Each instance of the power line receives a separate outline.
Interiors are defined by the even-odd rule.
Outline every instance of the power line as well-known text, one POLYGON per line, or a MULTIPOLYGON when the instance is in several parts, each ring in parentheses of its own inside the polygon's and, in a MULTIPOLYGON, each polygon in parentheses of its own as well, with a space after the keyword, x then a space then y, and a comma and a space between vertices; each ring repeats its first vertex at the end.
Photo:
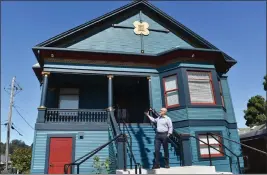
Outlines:
POLYGON ((24 136, 13 126, 13 122, 11 128, 11 129, 15 130, 20 136, 24 136))
POLYGON ((21 118, 26 122, 29 127, 31 127, 34 131, 34 129, 27 121, 20 113, 17 108, 13 105, 14 108, 21 118))

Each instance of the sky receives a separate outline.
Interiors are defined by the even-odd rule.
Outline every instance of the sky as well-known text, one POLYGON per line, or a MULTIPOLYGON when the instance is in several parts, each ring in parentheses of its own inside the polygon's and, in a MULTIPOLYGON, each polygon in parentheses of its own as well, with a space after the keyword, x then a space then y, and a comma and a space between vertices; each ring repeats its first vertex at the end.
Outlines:
MULTIPOLYGON (((12 77, 16 76, 17 83, 24 89, 20 93, 15 96, 15 104, 18 110, 33 128, 37 117, 37 108, 40 103, 41 90, 39 83, 31 67, 37 62, 31 48, 37 44, 65 31, 84 23, 122 6, 128 3, 128 1, 101 1, 97 2, 91 1, 81 1, 77 2, 71 1, 59 2, 43 1, 39 2, 27 1, 22 2, 2 1, 1 18, 1 123, 5 122, 8 116, 9 94, 3 90, 11 84, 12 77)), ((263 90, 263 77, 266 73, 266 7, 265 2, 205 2, 159 1, 153 2, 151 3, 165 12, 195 32, 232 57, 236 59, 238 63, 228 72, 228 82, 230 87, 236 119, 239 127, 245 127, 244 112, 248 99, 258 94, 265 97, 265 93, 263 90)), ((25 123, 15 110, 13 110, 12 120, 17 130, 24 136, 20 136, 15 130, 11 130, 11 139, 20 139, 30 145, 33 141, 34 130, 25 123)), ((6 127, 1 126, 1 141, 6 143, 6 127)))

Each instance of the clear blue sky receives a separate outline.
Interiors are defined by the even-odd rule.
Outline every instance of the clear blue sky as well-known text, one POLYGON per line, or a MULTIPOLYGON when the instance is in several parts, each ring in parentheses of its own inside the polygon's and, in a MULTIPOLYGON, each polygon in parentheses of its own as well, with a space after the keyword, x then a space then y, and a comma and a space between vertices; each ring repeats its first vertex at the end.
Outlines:
MULTIPOLYGON (((266 7, 265 2, 171 2, 163 1, 165 2, 151 2, 156 6, 188 27, 237 60, 238 62, 228 73, 231 91, 235 112, 239 127, 245 127, 243 116, 243 111, 246 107, 247 100, 252 96, 259 94, 265 96, 262 84, 266 68, 266 7)), ((36 120, 37 114, 37 108, 40 102, 40 96, 41 90, 38 82, 31 67, 37 62, 31 49, 35 45, 58 34, 106 13, 128 3, 127 1, 109 2, 40 2, 8 2, 2 2, 2 26, 1 41, 2 45, 1 50, 2 65, 1 76, 1 99, 2 103, 1 108, 1 121, 6 121, 8 113, 9 95, 2 89, 11 83, 12 76, 16 76, 19 83, 24 90, 15 97, 15 103, 22 114, 29 122, 33 127, 36 120)), ((28 144, 32 144, 34 131, 27 125, 15 111, 13 111, 13 122, 18 129, 24 136, 19 136, 13 129, 11 135, 11 139, 22 139, 28 144)), ((2 126, 1 133, 1 140, 5 142, 6 138, 6 128, 2 126)))

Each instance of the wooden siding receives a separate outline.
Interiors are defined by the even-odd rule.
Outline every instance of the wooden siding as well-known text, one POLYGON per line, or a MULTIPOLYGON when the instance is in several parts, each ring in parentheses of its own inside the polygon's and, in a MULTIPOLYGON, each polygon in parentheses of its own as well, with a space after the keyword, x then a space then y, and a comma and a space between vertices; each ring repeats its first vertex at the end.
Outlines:
MULTIPOLYGON (((230 136, 228 137, 231 139, 236 141, 240 143, 240 138, 238 132, 238 130, 236 129, 229 129, 230 136)), ((233 152, 238 155, 241 155, 242 153, 241 146, 238 144, 231 142, 230 143, 230 147, 233 152)), ((241 167, 244 167, 244 162, 243 158, 238 159, 240 160, 240 163, 241 167)), ((233 162, 236 162, 236 160, 235 156, 232 156, 235 161, 233 162)))
POLYGON ((205 107, 207 108, 188 108, 187 110, 188 114, 188 118, 191 119, 207 119, 211 120, 212 118, 212 120, 216 119, 220 120, 218 119, 224 119, 224 112, 222 108, 211 108, 205 107))
POLYGON ((187 110, 188 109, 178 109, 180 110, 176 110, 168 111, 168 114, 167 115, 171 118, 173 122, 178 121, 186 120, 188 119, 187 110))
POLYGON ((225 104, 226 112, 227 121, 230 123, 235 123, 236 121, 233 105, 231 96, 229 87, 228 82, 226 78, 222 78, 221 81, 222 90, 225 104))
POLYGON ((162 106, 162 97, 161 92, 160 77, 158 76, 152 76, 151 79, 151 83, 152 99, 152 108, 153 108, 157 110, 159 110, 162 106))
POLYGON ((188 127, 184 127, 182 128, 175 128, 175 132, 176 131, 180 134, 186 134, 190 133, 190 128, 188 127))
MULTIPOLYGON (((34 142, 35 142, 33 150, 33 152, 31 174, 45 174, 46 155, 49 155, 49 153, 46 153, 47 141, 47 135, 50 134, 76 134, 75 147, 75 159, 77 159, 82 156, 108 141, 108 131, 84 131, 84 139, 79 139, 78 135, 78 131, 67 131, 69 132, 61 131, 36 131, 35 138, 34 142)), ((92 173, 93 170, 92 165, 93 161, 93 157, 91 158, 81 165, 80 173, 92 173)), ((96 155, 100 157, 100 159, 104 161, 105 159, 109 157, 109 151, 108 147, 106 147, 98 153, 96 155)))
MULTIPOLYGON (((134 33, 133 29, 118 28, 110 27, 94 35, 90 36, 90 33, 86 34, 83 39, 74 44, 67 48, 84 49, 94 50, 109 51, 127 52, 136 53, 141 53, 141 41, 140 36, 134 33)), ((144 49, 145 53, 156 54, 170 49, 178 46, 181 47, 188 47, 192 48, 192 46, 171 32, 167 33, 158 32, 150 31, 149 35, 143 37, 144 41, 144 49)), ((142 15, 142 20, 149 23, 149 28, 158 29, 165 29, 165 28, 149 17, 143 14, 142 15)), ((139 21, 139 14, 137 14, 118 24, 123 26, 133 27, 133 21, 139 21)))

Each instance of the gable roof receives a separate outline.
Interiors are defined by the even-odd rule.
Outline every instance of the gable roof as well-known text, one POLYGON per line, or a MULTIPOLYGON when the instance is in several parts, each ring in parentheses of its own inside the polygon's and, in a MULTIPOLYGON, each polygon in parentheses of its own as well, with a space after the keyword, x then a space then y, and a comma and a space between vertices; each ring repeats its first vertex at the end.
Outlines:
MULTIPOLYGON (((212 51, 216 51, 221 52, 224 59, 229 66, 229 68, 236 64, 236 60, 231 57, 225 53, 219 50, 219 49, 197 34, 162 11, 150 3, 145 0, 138 1, 134 1, 128 4, 106 14, 90 21, 62 33, 43 42, 32 48, 39 62, 37 51, 47 48, 51 48, 55 47, 59 48, 60 43, 64 43, 65 41, 70 40, 75 37, 83 33, 83 31, 87 30, 94 26, 98 26, 98 25, 102 24, 110 19, 114 19, 119 16, 122 16, 123 14, 127 14, 134 10, 138 9, 151 14, 155 15, 161 22, 168 23, 168 25, 176 31, 177 31, 186 38, 197 45, 197 49, 202 49, 208 51, 206 52, 212 51)), ((164 52, 165 55, 169 52, 173 52, 175 48, 164 52)), ((150 54, 154 57, 155 55, 150 54)), ((194 48, 191 49, 194 50, 194 48)))

